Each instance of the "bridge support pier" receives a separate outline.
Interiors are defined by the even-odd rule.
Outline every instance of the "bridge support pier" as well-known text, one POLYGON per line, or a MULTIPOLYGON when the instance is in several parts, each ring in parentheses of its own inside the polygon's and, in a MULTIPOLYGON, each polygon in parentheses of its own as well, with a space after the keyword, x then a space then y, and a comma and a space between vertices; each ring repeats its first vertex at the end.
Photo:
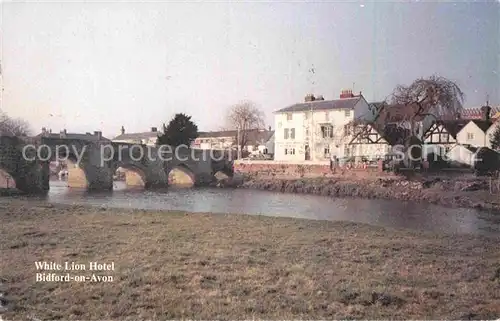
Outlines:
POLYGON ((87 190, 92 191, 113 191, 113 172, 108 166, 102 166, 104 167, 92 165, 87 165, 85 170, 87 178, 88 185, 87 186, 87 190))
POLYGON ((47 194, 49 190, 50 172, 48 163, 44 162, 25 162, 19 169, 15 179, 16 184, 16 188, 25 193, 32 194, 47 194))

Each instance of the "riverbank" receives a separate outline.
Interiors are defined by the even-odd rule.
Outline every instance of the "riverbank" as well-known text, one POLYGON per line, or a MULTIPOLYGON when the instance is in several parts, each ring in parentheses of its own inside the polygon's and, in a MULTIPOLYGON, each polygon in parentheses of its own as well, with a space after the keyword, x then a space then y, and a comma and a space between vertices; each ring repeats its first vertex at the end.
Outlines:
POLYGON ((390 177, 362 179, 352 177, 290 178, 276 178, 260 177, 255 176, 245 176, 239 183, 237 187, 282 192, 312 194, 337 197, 353 197, 373 199, 383 199, 409 201, 426 202, 438 205, 500 211, 500 191, 495 181, 492 188, 493 193, 490 193, 490 183, 489 178, 478 178, 474 177, 458 178, 440 177, 416 178, 409 180, 402 177, 390 177))
POLYGON ((2 255, 0 262, 0 288, 3 319, 24 319, 32 317, 42 320, 53 319, 192 319, 293 319, 342 319, 346 318, 371 319, 442 319, 497 319, 500 315, 500 296, 498 289, 500 278, 500 238, 475 237, 466 235, 441 235, 417 231, 389 229, 360 224, 243 215, 195 214, 177 211, 170 212, 97 208, 55 205, 25 200, 11 200, 0 203, 2 255), (86 264, 87 270, 65 272, 75 275, 113 276, 113 282, 35 282, 36 272, 35 262, 44 260, 58 263, 71 262, 86 264), (89 262, 113 263, 114 270, 97 272, 87 271, 89 262))

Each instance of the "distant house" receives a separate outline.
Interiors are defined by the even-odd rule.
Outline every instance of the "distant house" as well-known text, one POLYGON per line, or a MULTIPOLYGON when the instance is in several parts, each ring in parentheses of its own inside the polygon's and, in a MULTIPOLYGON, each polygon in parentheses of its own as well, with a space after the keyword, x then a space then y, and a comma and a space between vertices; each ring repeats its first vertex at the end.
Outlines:
POLYGON ((71 139, 76 139, 90 141, 111 141, 111 140, 103 136, 101 131, 95 131, 92 133, 88 132, 84 134, 78 133, 68 133, 66 129, 61 130, 60 133, 52 133, 52 131, 47 129, 43 126, 41 133, 40 133, 34 137, 39 138, 44 137, 49 138, 66 139, 70 140, 71 139))
POLYGON ((457 143, 467 145, 478 147, 484 147, 488 146, 489 142, 489 138, 487 137, 487 133, 489 129, 493 123, 488 120, 471 120, 458 132, 457 137, 457 143))
POLYGON ((491 119, 491 106, 482 106, 481 109, 481 118, 469 120, 466 125, 462 127, 460 131, 457 134, 456 140, 457 144, 469 145, 476 147, 490 147, 490 139, 489 135, 494 128, 491 128, 494 123, 496 119, 491 119))
POLYGON ((236 129, 231 131, 222 131, 202 132, 198 132, 198 136, 192 143, 191 147, 199 149, 210 149, 223 150, 230 149, 231 147, 236 145, 237 133, 236 129))
POLYGON ((497 119, 491 119, 491 106, 484 106, 480 108, 482 118, 469 120, 459 120, 455 121, 455 127, 460 123, 461 128, 456 132, 455 143, 446 154, 451 164, 473 166, 476 154, 482 147, 491 147, 490 139, 492 133, 496 127, 495 123, 497 119))
MULTIPOLYGON (((230 130, 228 131, 199 132, 199 136, 192 143, 191 148, 223 150, 233 149, 237 148, 237 140, 238 132, 235 130, 230 130)), ((241 147, 243 152, 251 153, 272 154, 274 153, 274 131, 269 128, 268 130, 262 129, 254 129, 248 130, 244 133, 240 131, 240 135, 245 135, 246 141, 245 146, 241 147)))
POLYGON ((124 127, 122 126, 120 135, 113 138, 113 142, 118 142, 136 144, 144 144, 150 146, 155 146, 158 137, 159 131, 158 133, 157 127, 151 127, 150 131, 134 133, 126 133, 124 127))

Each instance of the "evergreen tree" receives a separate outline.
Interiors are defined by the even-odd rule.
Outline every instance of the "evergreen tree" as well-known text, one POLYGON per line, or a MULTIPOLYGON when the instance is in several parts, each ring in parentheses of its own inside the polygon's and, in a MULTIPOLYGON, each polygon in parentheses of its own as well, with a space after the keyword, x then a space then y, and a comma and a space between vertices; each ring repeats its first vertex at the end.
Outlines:
POLYGON ((500 126, 498 125, 497 125, 494 131, 490 136, 490 142, 492 146, 492 149, 496 150, 500 148, 500 126))
POLYGON ((198 137, 198 129, 196 124, 191 121, 191 116, 186 116, 188 115, 181 113, 177 113, 169 123, 167 127, 163 123, 163 134, 159 134, 157 141, 157 145, 169 145, 175 147, 182 145, 190 146, 193 140, 198 137))

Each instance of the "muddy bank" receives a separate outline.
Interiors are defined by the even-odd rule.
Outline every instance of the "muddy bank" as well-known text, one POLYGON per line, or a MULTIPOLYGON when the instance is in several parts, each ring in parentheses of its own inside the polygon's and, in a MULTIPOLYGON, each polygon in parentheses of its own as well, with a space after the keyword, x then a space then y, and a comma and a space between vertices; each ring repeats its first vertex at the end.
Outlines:
POLYGON ((299 193, 338 197, 353 197, 373 199, 384 199, 433 203, 437 205, 492 210, 500 210, 499 194, 495 185, 491 194, 489 179, 463 179, 465 180, 435 178, 412 180, 407 180, 403 178, 387 178, 352 180, 341 178, 312 178, 290 179, 280 179, 245 177, 244 182, 237 187, 292 193, 299 193))

